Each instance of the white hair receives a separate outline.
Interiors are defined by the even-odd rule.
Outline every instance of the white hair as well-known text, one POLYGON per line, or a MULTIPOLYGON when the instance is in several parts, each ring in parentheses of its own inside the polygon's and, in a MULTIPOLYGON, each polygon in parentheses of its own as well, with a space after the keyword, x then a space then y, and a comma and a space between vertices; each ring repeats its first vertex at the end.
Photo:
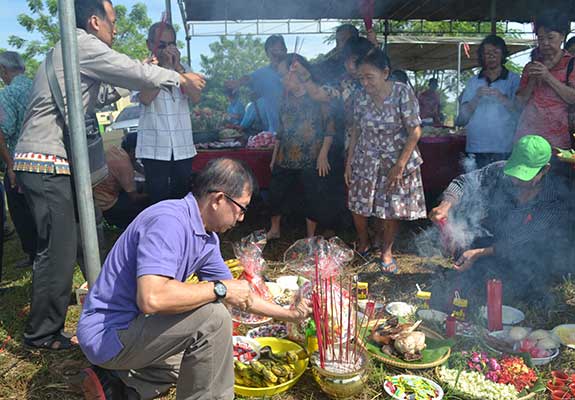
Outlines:
POLYGON ((10 51, 6 51, 0 54, 0 65, 4 67, 9 70, 14 70, 25 71, 25 65, 24 61, 21 56, 16 52, 10 51))

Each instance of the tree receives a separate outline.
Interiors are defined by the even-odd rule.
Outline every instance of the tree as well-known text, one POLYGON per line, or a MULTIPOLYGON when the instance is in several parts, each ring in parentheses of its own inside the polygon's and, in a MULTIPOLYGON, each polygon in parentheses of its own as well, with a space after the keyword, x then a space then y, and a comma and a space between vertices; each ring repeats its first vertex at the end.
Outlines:
MULTIPOLYGON (((57 4, 58 0, 26 0, 30 13, 17 15, 18 22, 31 34, 37 35, 38 39, 26 39, 12 34, 8 40, 9 44, 19 50, 26 62, 28 76, 33 76, 45 55, 55 44, 59 39, 60 35, 57 4)), ((136 3, 129 12, 125 6, 121 5, 114 6, 117 16, 117 35, 113 48, 133 58, 142 59, 148 55, 146 44, 147 32, 152 22, 147 13, 147 6, 143 3, 136 3)))
POLYGON ((231 39, 221 36, 218 42, 211 43, 209 47, 212 53, 211 57, 201 55, 200 64, 203 72, 208 79, 207 84, 202 96, 202 105, 220 110, 225 110, 227 101, 224 95, 224 81, 232 79, 237 79, 267 64, 268 62, 262 41, 249 35, 245 36, 238 35, 231 39))

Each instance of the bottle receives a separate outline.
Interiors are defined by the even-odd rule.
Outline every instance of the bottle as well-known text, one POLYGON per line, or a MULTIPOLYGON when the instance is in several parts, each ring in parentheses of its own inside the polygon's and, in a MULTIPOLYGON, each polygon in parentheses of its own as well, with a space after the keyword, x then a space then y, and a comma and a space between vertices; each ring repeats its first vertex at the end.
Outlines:
POLYGON ((306 337, 306 349, 308 356, 310 356, 319 349, 317 334, 315 323, 313 320, 310 320, 307 326, 305 331, 306 337))
POLYGON ((488 330, 492 332, 493 331, 499 331, 503 329, 502 318, 502 281, 495 279, 491 279, 487 281, 487 314, 488 330))
POLYGON ((422 309, 426 310, 430 309, 430 306, 431 292, 425 291, 418 291, 416 294, 417 299, 420 300, 420 304, 419 308, 422 309))

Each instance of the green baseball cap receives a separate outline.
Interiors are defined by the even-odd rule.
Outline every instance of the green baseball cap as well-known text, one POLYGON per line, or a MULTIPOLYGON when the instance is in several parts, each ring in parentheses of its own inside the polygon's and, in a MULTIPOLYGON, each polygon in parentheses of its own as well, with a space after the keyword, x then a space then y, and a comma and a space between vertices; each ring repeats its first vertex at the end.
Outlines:
POLYGON ((540 136, 536 135, 528 135, 521 138, 514 146, 510 158, 508 159, 504 168, 504 173, 509 176, 514 177, 523 181, 530 181, 540 172, 542 168, 548 164, 551 158, 552 152, 551 146, 547 140, 540 136))

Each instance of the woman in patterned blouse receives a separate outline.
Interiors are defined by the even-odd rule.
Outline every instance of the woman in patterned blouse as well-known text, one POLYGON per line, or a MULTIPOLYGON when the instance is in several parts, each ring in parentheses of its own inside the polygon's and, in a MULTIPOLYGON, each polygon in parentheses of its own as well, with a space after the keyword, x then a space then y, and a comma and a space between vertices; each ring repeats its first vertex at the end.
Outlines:
MULTIPOLYGON (((272 175, 269 190, 271 213, 271 227, 267 234, 268 239, 280 238, 281 217, 288 209, 290 196, 299 185, 304 189, 304 211, 308 237, 314 236, 318 221, 325 205, 325 198, 322 198, 322 190, 325 186, 325 178, 330 172, 331 167, 327 157, 336 131, 328 106, 312 99, 305 90, 304 83, 298 74, 292 72, 289 67, 295 60, 309 72, 311 69, 308 62, 302 57, 296 54, 289 54, 284 65, 278 69, 283 76, 283 84, 286 91, 280 111, 280 122, 271 163, 272 175)), ((307 79, 315 79, 310 73, 307 79)))
POLYGON ((365 247, 369 246, 369 238, 365 234, 368 217, 377 217, 383 230, 381 249, 381 258, 376 259, 383 273, 396 273, 398 269, 392 251, 394 240, 399 227, 399 220, 414 220, 426 217, 425 201, 420 170, 423 161, 417 148, 417 143, 421 135, 419 108, 416 97, 411 88, 402 83, 388 80, 390 69, 389 58, 380 49, 373 49, 357 63, 362 89, 354 98, 352 127, 345 173, 345 178, 349 188, 348 208, 352 211, 355 225, 359 235, 359 245, 365 247))

